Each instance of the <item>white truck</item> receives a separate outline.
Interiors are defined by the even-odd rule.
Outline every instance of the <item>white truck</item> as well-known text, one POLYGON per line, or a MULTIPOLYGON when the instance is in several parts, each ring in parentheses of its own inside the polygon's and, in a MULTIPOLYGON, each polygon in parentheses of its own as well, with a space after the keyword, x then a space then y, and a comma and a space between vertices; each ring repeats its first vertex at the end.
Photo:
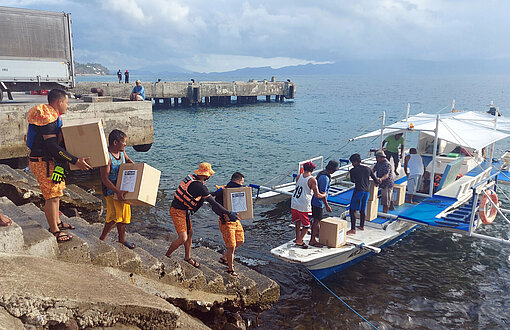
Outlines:
POLYGON ((5 7, 0 6, 0 103, 3 98, 5 92, 10 100, 12 100, 11 92, 18 91, 32 91, 59 88, 67 89, 75 87, 75 78, 70 14, 62 12, 53 12, 5 7))

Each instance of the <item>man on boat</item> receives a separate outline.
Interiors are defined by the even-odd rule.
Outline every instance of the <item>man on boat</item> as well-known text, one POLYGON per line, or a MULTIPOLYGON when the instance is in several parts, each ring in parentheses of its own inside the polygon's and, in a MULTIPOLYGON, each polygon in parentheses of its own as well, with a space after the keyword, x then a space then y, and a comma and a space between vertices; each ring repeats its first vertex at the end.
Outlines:
POLYGON ((395 175, 399 176, 398 175, 399 157, 402 158, 404 150, 403 151, 404 145, 404 141, 402 132, 397 134, 388 136, 385 139, 382 146, 385 151, 386 157, 389 162, 393 157, 394 163, 394 169, 395 175), (399 145, 400 147, 400 157, 399 154, 399 145), (386 148, 384 149, 385 144, 386 144, 386 148))
POLYGON ((319 173, 316 177, 319 193, 325 193, 326 197, 320 199, 312 195, 312 202, 311 200, 312 210, 312 215, 313 219, 311 231, 311 238, 309 242, 309 245, 317 247, 321 247, 323 245, 316 241, 316 236, 319 232, 320 222, 323 217, 323 211, 325 207, 327 212, 333 212, 327 201, 327 196, 329 191, 331 180, 331 175, 338 170, 339 166, 338 161, 330 160, 327 165, 325 169, 319 173))
POLYGON ((418 189, 421 182, 421 178, 423 175, 425 167, 423 159, 417 152, 416 148, 410 148, 410 154, 405 157, 404 162, 404 170, 406 174, 407 178, 407 192, 410 196, 408 202, 414 204, 413 199, 414 195, 418 189))
POLYGON ((354 167, 350 171, 350 180, 355 183, 354 189, 350 204, 351 229, 347 232, 348 236, 356 233, 356 217, 355 212, 359 210, 360 216, 360 224, 359 229, 364 231, 364 224, 366 215, 365 212, 369 197, 370 184, 369 179, 372 178, 377 185, 379 181, 370 168, 361 164, 361 156, 357 153, 350 156, 349 159, 354 167))
POLYGON ((381 189, 381 204, 383 207, 383 212, 386 213, 388 212, 392 199, 394 182, 393 181, 393 177, 391 169, 391 165, 387 159, 384 151, 380 150, 376 152, 376 158, 377 162, 373 169, 379 181, 381 189))
POLYGON ((204 201, 208 202, 214 213, 221 217, 225 214, 232 222, 239 219, 234 213, 230 212, 217 202, 211 195, 204 183, 216 172, 213 171, 210 163, 200 163, 198 170, 195 170, 193 174, 188 175, 180 184, 175 193, 170 209, 170 216, 174 224, 178 237, 171 244, 166 254, 167 258, 180 246, 184 244, 185 252, 185 261, 198 269, 199 263, 190 257, 192 237, 193 234, 190 216, 194 213, 203 205, 204 201))
POLYGON ((295 189, 291 199, 291 207, 292 221, 295 225, 296 239, 295 244, 305 249, 309 247, 302 241, 308 230, 310 223, 309 214, 311 213, 312 209, 311 205, 312 195, 320 199, 327 197, 327 193, 321 193, 318 191, 317 180, 311 175, 316 166, 311 162, 307 162, 303 164, 303 170, 304 172, 297 177, 295 189))

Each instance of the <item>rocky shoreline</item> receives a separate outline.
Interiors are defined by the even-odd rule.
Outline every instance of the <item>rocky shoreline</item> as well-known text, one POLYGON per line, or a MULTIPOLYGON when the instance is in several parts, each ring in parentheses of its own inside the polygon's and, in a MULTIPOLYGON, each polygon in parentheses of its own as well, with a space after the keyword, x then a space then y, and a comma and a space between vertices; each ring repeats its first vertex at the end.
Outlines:
POLYGON ((76 228, 72 233, 74 237, 70 242, 58 244, 48 231, 44 214, 39 207, 43 203, 37 183, 32 174, 0 164, 0 197, 0 210, 14 221, 13 225, 0 229, 0 328, 15 329, 68 329, 99 328, 120 326, 126 329, 170 329, 174 328, 197 329, 211 327, 217 329, 243 329, 257 320, 243 320, 241 314, 245 311, 261 312, 270 308, 279 298, 280 288, 276 282, 241 264, 234 265, 241 278, 236 279, 227 274, 218 260, 221 255, 217 252, 204 247, 195 248, 193 253, 201 264, 200 268, 195 268, 183 261, 183 251, 178 251, 170 258, 163 256, 170 242, 163 240, 148 239, 136 233, 127 235, 127 239, 135 243, 137 247, 131 250, 117 242, 111 237, 104 241, 98 240, 103 225, 99 221, 102 211, 101 201, 77 186, 69 185, 62 200, 62 220, 73 224, 76 228))

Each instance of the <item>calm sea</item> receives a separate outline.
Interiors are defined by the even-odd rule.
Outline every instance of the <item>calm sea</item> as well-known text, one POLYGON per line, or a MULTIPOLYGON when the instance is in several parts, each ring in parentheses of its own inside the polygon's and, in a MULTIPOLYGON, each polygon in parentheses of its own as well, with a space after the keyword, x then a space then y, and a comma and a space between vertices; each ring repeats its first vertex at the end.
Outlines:
MULTIPOLYGON (((226 184, 234 170, 245 174, 247 183, 270 184, 292 180, 291 174, 300 160, 320 155, 331 159, 346 158, 355 151, 365 156, 369 148, 376 146, 378 140, 364 140, 348 143, 348 139, 380 127, 380 116, 385 110, 388 123, 404 117, 408 102, 411 106, 411 114, 448 112, 454 99, 458 110, 487 110, 492 99, 504 115, 510 116, 510 76, 461 76, 332 76, 277 76, 280 81, 288 78, 297 83, 296 99, 278 103, 265 103, 265 96, 256 104, 239 106, 154 109, 154 144, 148 153, 139 153, 130 148, 126 151, 136 162, 147 162, 162 171, 160 198, 155 208, 135 210, 133 223, 127 230, 156 238, 164 238, 175 229, 167 213, 176 187, 182 178, 196 168, 200 162, 211 162, 216 173, 207 183, 211 191, 215 184, 226 184)), ((510 328, 510 247, 462 237, 455 234, 424 228, 420 228, 403 240, 341 273, 331 276, 324 281, 328 287, 378 328, 510 328)), ((277 281, 281 286, 281 297, 271 310, 260 314, 260 327, 265 329, 288 328, 306 329, 337 328, 371 328, 316 282, 305 268, 278 260, 270 255, 270 249, 293 238, 294 232, 290 227, 290 202, 255 206, 255 219, 242 222, 247 242, 235 253, 239 260, 277 281)), ((216 217, 206 205, 193 217, 194 243, 220 250, 223 244, 216 217)), ((272 77, 133 76, 131 80, 154 81, 158 79, 183 81, 191 78, 207 80, 231 80, 268 79, 272 77)), ((508 239, 510 226, 499 217, 494 224, 481 231, 508 239)), ((106 80, 115 81, 115 77, 80 77, 79 80, 106 80)), ((510 149, 510 143, 498 145, 498 151, 510 149)), ((411 146, 417 137, 410 136, 411 146)))

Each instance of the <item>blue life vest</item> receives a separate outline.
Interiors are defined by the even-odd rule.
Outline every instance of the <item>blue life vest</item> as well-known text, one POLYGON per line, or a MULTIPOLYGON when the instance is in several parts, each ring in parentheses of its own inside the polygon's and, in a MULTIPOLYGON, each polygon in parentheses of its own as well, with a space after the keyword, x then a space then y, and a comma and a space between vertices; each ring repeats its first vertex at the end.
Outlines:
MULTIPOLYGON (((35 139, 37 135, 36 129, 37 125, 33 124, 29 124, 28 126, 26 144, 28 148, 32 149, 33 144, 35 139)), ((56 129, 55 133, 58 137, 58 133, 63 124, 61 117, 59 116, 56 122, 56 129)))

